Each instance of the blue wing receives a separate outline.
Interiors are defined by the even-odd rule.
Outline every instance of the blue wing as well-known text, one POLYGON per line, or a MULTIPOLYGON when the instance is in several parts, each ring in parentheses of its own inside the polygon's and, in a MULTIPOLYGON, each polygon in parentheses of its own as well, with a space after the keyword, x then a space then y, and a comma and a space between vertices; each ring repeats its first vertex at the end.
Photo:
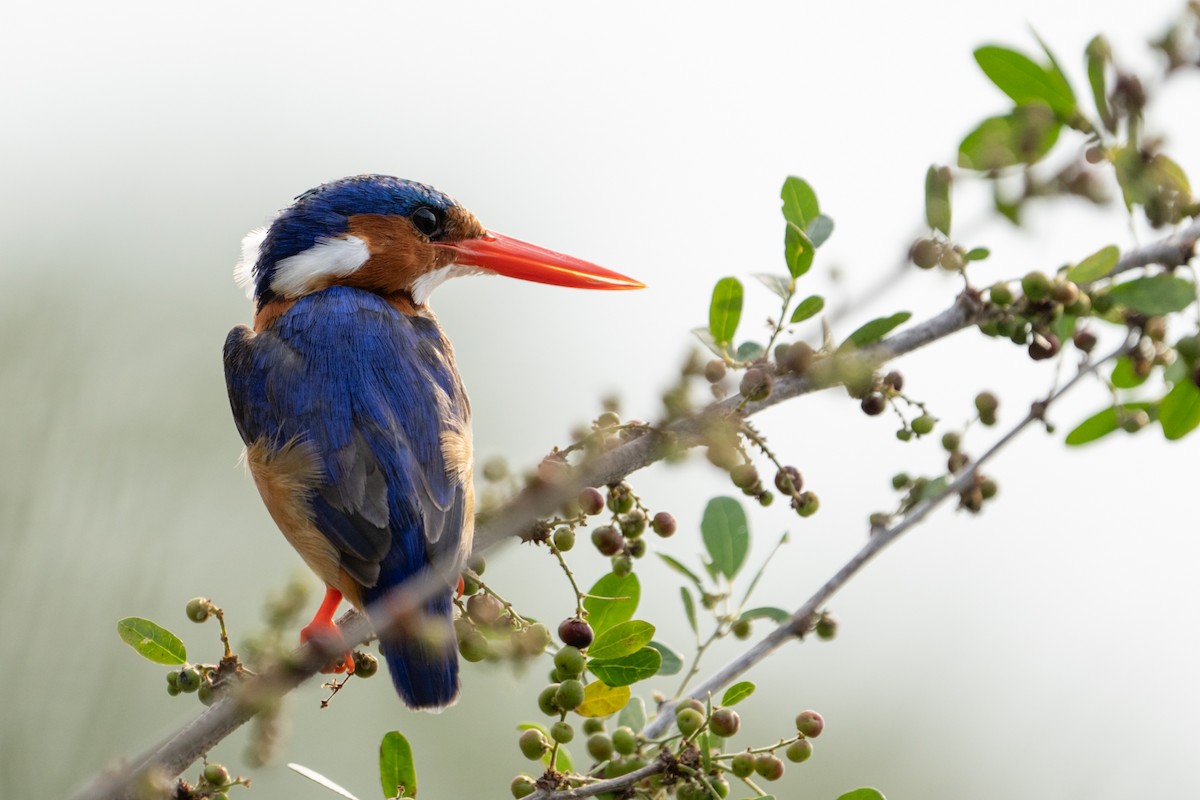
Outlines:
MULTIPOLYGON (((275 453, 298 444, 306 448, 319 469, 308 499, 313 525, 336 551, 341 567, 361 586, 361 601, 369 603, 435 559, 469 546, 471 502, 469 428, 469 407, 447 342, 433 318, 404 315, 379 296, 347 287, 335 287, 301 298, 268 329, 256 334, 243 327, 232 331, 225 346, 226 377, 233 414, 243 441, 275 453)), ((398 688, 411 705, 445 705, 457 689, 456 675, 434 675, 423 697, 419 676, 407 675, 403 687, 393 657, 388 656, 398 688)), ((446 670, 444 653, 421 650, 410 642, 396 657, 409 672, 423 658, 446 670)), ((429 612, 449 621, 449 594, 432 600, 429 612)))

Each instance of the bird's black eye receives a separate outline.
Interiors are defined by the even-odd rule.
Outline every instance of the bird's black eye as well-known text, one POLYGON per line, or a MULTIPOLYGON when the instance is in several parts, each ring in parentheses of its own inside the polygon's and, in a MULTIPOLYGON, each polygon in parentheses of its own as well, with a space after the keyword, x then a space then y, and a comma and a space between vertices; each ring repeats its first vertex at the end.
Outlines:
POLYGON ((428 238, 436 240, 443 232, 443 221, 441 212, 427 206, 422 206, 413 211, 410 217, 412 223, 417 230, 428 238))

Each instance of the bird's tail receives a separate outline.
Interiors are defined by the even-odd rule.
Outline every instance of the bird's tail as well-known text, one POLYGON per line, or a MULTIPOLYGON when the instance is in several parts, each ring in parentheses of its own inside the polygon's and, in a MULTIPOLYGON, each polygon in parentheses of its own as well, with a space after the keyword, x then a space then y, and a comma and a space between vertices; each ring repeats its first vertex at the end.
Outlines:
POLYGON ((451 598, 448 593, 428 600, 425 608, 426 614, 418 629, 388 634, 380 637, 380 649, 387 662, 394 686, 404 703, 410 708, 425 710, 439 710, 455 703, 459 693, 459 671, 455 639, 451 618, 451 598))

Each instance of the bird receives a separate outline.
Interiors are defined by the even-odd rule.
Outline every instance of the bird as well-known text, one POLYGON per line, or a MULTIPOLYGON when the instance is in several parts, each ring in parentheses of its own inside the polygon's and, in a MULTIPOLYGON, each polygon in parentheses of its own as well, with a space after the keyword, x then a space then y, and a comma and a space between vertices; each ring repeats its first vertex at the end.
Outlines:
MULTIPOLYGON (((496 274, 565 287, 614 290, 643 288, 643 283, 597 265, 488 230, 460 203, 425 183, 372 173, 334 180, 302 193, 266 225, 245 235, 235 275, 254 305, 253 324, 233 327, 224 344, 224 365, 230 406, 248 468, 271 517, 305 562, 327 586, 323 602, 300 638, 340 636, 333 618, 343 598, 360 611, 430 565, 448 558, 459 564, 470 552, 474 523, 473 465, 470 408, 450 343, 429 306, 430 293, 445 280, 459 276, 496 274)), ((452 624, 454 585, 428 598, 419 630, 376 632, 399 698, 412 709, 438 710, 456 702, 459 692, 458 663, 452 624)), ((349 652, 326 671, 354 671, 349 652)))

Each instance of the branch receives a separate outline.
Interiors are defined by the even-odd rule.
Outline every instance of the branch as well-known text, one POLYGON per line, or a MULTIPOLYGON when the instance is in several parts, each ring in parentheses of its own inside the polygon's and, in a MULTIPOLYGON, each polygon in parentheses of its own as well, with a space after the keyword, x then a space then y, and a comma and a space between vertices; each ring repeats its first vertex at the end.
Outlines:
MULTIPOLYGON (((687 696, 704 701, 708 696, 741 676, 793 638, 801 638, 814 627, 820 608, 882 550, 924 519, 948 498, 959 494, 971 485, 980 468, 1011 442, 1033 422, 1043 420, 1050 405, 1103 365, 1127 351, 1128 343, 1108 356, 1085 365, 1063 386, 1043 400, 1033 404, 1027 415, 1000 438, 978 459, 966 467, 936 495, 919 503, 894 524, 873 534, 868 542, 828 580, 787 620, 766 637, 712 675, 687 696)), ((628 788, 648 775, 663 771, 665 765, 660 760, 630 774, 599 783, 558 792, 538 791, 528 796, 526 800, 570 800, 628 788)), ((661 704, 655 717, 642 732, 646 739, 652 739, 662 734, 674 719, 673 710, 682 698, 661 704)))
MULTIPOLYGON (((476 525, 475 552, 483 552, 503 540, 525 533, 534 522, 574 497, 581 486, 612 484, 676 451, 703 443, 705 431, 715 422, 736 415, 747 417, 785 401, 838 383, 838 371, 850 360, 872 369, 978 322, 982 307, 976 294, 965 291, 951 307, 924 322, 856 352, 821 360, 806 375, 780 375, 769 398, 739 407, 738 397, 712 404, 699 413, 642 434, 582 464, 569 483, 555 486, 537 485, 523 491, 501 509, 476 525)), ((263 703, 281 697, 318 672, 338 648, 315 639, 295 651, 287 667, 249 680, 239 691, 227 693, 181 729, 117 769, 95 777, 75 794, 72 800, 94 800, 135 797, 138 786, 155 775, 173 778, 256 714, 263 703)), ((346 645, 356 647, 372 638, 374 629, 383 629, 419 618, 424 599, 445 588, 462 566, 446 562, 415 575, 362 615, 351 611, 339 621, 346 645)), ((1200 237, 1200 223, 1194 223, 1169 239, 1127 252, 1111 274, 1155 263, 1170 267, 1188 262, 1200 237)), ((883 545, 876 544, 864 563, 883 545)))

